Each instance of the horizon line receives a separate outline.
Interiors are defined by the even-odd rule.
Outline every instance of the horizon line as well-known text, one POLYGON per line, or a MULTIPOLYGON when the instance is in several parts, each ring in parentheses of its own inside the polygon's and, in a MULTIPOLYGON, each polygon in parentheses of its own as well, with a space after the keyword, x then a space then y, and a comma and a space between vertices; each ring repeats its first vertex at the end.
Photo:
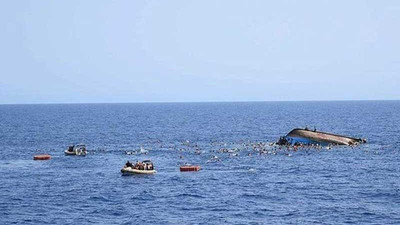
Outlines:
POLYGON ((32 103, 0 103, 0 105, 61 105, 66 104, 64 105, 85 104, 173 104, 175 103, 180 104, 189 103, 187 104, 194 103, 261 103, 266 102, 264 103, 273 102, 356 102, 379 101, 400 101, 400 99, 356 99, 354 100, 252 100, 232 101, 228 100, 224 101, 146 101, 140 102, 142 101, 132 102, 54 102, 32 103))

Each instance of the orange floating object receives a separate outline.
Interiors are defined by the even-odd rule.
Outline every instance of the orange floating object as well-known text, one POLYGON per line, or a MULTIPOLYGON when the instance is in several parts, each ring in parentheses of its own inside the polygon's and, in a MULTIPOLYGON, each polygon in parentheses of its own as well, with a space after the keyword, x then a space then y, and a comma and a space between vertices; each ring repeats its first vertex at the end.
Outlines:
POLYGON ((50 160, 51 158, 51 156, 47 154, 43 154, 45 155, 36 155, 34 156, 34 160, 50 160))
POLYGON ((181 166, 180 169, 181 172, 195 172, 200 170, 201 168, 200 166, 192 165, 183 165, 185 166, 181 166))

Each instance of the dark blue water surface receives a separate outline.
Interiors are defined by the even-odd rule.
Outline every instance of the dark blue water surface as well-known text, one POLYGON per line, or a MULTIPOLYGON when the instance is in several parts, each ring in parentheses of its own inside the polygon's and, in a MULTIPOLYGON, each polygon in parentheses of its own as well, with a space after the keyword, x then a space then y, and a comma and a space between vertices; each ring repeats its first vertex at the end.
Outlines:
POLYGON ((123 104, 12 105, 0 105, 0 224, 240 224, 400 224, 400 101, 366 101, 362 102, 301 102, 223 103, 123 104), (349 135, 368 139, 368 144, 353 148, 345 147, 318 150, 314 149, 294 151, 279 150, 260 155, 251 149, 255 143, 275 141, 293 128, 307 126, 325 131, 349 135), (150 176, 121 176, 120 169, 128 159, 133 161, 147 159, 153 160, 158 173, 150 176), (89 153, 86 157, 64 156, 63 152, 70 143, 86 143, 89 153), (179 173, 179 165, 186 162, 202 165, 202 171, 195 173, 179 173), (127 155, 123 152, 137 149, 141 146, 150 151, 148 155, 127 155), (33 154, 48 153, 54 157, 48 161, 33 161, 33 154), (218 151, 222 148, 241 150, 238 156, 218 151), (206 163, 214 154, 220 158, 220 162, 206 163), (202 154, 195 154, 196 148, 202 154))

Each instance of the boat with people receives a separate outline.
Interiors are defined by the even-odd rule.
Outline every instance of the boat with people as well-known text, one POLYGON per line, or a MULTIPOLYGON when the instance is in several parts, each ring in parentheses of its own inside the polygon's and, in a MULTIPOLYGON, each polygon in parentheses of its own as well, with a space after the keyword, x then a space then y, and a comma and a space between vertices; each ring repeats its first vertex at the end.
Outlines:
POLYGON ((145 160, 141 162, 138 161, 134 164, 133 164, 129 161, 128 160, 122 169, 121 168, 121 172, 123 175, 140 174, 154 174, 157 172, 154 167, 153 163, 149 160, 145 160))
POLYGON ((65 153, 65 155, 70 155, 85 156, 87 153, 86 145, 82 144, 78 144, 76 145, 72 145, 68 146, 68 148, 64 151, 65 153))

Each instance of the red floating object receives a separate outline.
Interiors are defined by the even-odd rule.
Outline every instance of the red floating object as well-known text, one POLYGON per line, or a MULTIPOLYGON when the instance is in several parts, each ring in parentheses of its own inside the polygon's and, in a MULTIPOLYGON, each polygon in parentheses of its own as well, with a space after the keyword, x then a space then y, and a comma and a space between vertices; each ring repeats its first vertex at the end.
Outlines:
POLYGON ((181 166, 180 169, 181 172, 195 172, 200 170, 201 168, 200 166, 192 165, 183 165, 185 166, 181 166))
POLYGON ((47 154, 43 154, 45 155, 36 155, 34 156, 34 160, 50 160, 51 158, 51 156, 47 154))

